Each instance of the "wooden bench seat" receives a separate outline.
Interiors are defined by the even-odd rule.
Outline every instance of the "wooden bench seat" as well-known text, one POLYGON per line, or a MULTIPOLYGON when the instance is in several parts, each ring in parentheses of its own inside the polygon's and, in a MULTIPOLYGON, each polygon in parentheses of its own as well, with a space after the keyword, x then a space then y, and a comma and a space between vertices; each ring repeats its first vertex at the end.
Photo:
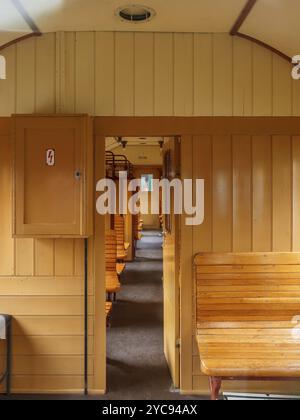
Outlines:
POLYGON ((117 263, 116 266, 116 271, 118 276, 120 277, 123 273, 125 271, 126 265, 125 263, 117 263))
POLYGON ((254 253, 252 254, 200 254, 195 257, 196 287, 196 337, 198 345, 202 372, 210 378, 212 400, 218 398, 222 380, 234 379, 261 380, 300 380, 300 339, 295 330, 295 317, 300 315, 300 253, 254 253))
POLYGON ((125 250, 125 224, 124 217, 120 215, 115 215, 114 218, 114 226, 116 234, 117 246, 117 258, 118 262, 123 262, 127 257, 127 251, 129 247, 125 250))
POLYGON ((106 272, 105 276, 106 286, 106 292, 109 300, 111 301, 113 296, 116 301, 116 295, 120 290, 121 286, 120 281, 120 276, 126 267, 123 264, 122 266, 117 263, 117 251, 116 232, 111 230, 107 230, 105 234, 105 258, 106 272))

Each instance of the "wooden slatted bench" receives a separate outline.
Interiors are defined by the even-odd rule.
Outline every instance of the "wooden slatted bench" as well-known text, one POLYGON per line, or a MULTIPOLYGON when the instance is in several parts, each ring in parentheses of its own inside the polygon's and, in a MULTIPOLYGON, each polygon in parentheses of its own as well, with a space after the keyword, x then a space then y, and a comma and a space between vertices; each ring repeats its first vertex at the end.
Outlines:
POLYGON ((116 232, 117 244, 117 260, 120 262, 124 262, 127 256, 127 251, 129 247, 129 243, 125 243, 125 224, 124 217, 121 215, 115 215, 114 220, 114 228, 116 232))
POLYGON ((105 257, 106 273, 105 277, 106 283, 106 291, 109 302, 112 300, 112 296, 114 296, 114 300, 116 300, 116 293, 120 291, 121 286, 119 278, 117 271, 117 252, 116 233, 111 230, 105 232, 105 257))
POLYGON ((241 379, 245 380, 300 380, 300 341, 299 332, 296 328, 295 317, 300 316, 300 253, 267 253, 217 254, 200 254, 195 257, 196 299, 196 335, 201 363, 201 372, 209 377, 212 400, 218 399, 223 380, 241 379))

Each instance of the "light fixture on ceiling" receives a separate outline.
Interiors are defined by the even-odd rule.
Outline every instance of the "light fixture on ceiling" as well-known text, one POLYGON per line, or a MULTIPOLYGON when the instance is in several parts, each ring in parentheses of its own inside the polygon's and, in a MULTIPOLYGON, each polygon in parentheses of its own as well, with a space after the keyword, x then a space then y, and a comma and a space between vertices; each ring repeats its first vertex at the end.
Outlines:
POLYGON ((133 4, 129 5, 123 6, 117 9, 116 14, 123 21, 133 23, 139 23, 148 22, 153 19, 153 18, 156 14, 156 12, 152 9, 146 6, 141 5, 137 4, 133 4))

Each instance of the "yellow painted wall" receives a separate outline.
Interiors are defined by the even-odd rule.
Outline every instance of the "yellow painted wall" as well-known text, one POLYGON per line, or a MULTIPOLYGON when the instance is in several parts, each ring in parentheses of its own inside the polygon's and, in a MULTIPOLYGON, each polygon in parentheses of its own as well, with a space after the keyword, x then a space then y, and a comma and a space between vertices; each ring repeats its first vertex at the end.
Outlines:
MULTIPOLYGON (((150 33, 72 32, 45 35, 22 42, 1 52, 7 58, 8 79, 0 82, 0 116, 22 113, 84 112, 93 115, 142 116, 146 115, 163 116, 232 116, 300 116, 300 83, 291 80, 290 65, 272 53, 247 41, 233 38, 227 35, 150 33)), ((0 137, 1 154, 0 179, 0 291, 1 311, 11 312, 16 316, 18 324, 15 328, 14 352, 16 356, 13 387, 16 391, 36 390, 54 391, 82 389, 83 338, 82 333, 83 318, 82 277, 83 245, 81 240, 12 240, 11 235, 11 158, 8 137, 0 137)), ((289 233, 278 217, 286 200, 278 201, 272 226, 278 234, 273 236, 274 246, 290 243, 289 233)), ((197 359, 190 350, 189 382, 184 385, 185 389, 197 391, 202 384, 197 365, 197 359)), ((279 165, 284 158, 290 167, 287 148, 275 140, 275 159, 272 165, 279 165)), ((242 246, 236 234, 226 232, 222 244, 226 250, 230 241, 237 247, 242 246)), ((225 165, 229 169, 231 156, 227 149, 216 164, 215 171, 225 165)), ((221 224, 221 218, 231 220, 232 208, 227 206, 223 215, 216 212, 217 223, 221 224)), ((271 226, 261 223, 262 234, 258 225, 252 235, 261 235, 271 226)), ((249 220, 248 208, 236 208, 237 215, 244 211, 249 220)), ((247 194, 237 182, 234 189, 241 194, 247 194)), ((290 188, 284 188, 284 196, 289 200, 290 188)), ((103 354, 97 370, 101 367, 105 372, 103 354)), ((279 191, 274 176, 275 194, 279 191)), ((192 147, 200 147, 195 139, 192 147)), ((260 208, 261 212, 268 214, 266 208, 260 208)), ((268 245, 268 236, 262 236, 268 245)), ((198 243, 193 251, 202 247, 198 243)), ((228 225, 237 230, 237 225, 228 225)), ((260 199, 257 193, 257 207, 260 199)), ((262 243, 257 236, 256 243, 262 243)), ((91 352, 93 339, 91 334, 91 352)))

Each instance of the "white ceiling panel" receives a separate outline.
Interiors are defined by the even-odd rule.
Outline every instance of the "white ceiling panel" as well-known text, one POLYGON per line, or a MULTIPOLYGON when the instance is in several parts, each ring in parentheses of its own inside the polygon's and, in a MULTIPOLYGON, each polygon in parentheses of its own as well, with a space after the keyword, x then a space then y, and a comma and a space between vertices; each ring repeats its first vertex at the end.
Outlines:
POLYGON ((10 0, 0 0, 0 47, 14 40, 31 32, 31 30, 21 15, 10 0))
POLYGON ((241 32, 256 38, 276 48, 291 57, 300 53, 300 27, 299 23, 300 13, 300 0, 259 0, 241 28, 240 32, 241 32))
POLYGON ((245 0, 142 0, 130 3, 140 3, 155 10, 157 14, 151 22, 135 24, 123 22, 114 14, 118 7, 128 5, 131 1, 120 0, 21 0, 23 5, 34 20, 42 32, 61 31, 76 31, 101 30, 108 31, 112 30, 123 31, 143 31, 188 32, 228 32, 245 4, 245 0))

